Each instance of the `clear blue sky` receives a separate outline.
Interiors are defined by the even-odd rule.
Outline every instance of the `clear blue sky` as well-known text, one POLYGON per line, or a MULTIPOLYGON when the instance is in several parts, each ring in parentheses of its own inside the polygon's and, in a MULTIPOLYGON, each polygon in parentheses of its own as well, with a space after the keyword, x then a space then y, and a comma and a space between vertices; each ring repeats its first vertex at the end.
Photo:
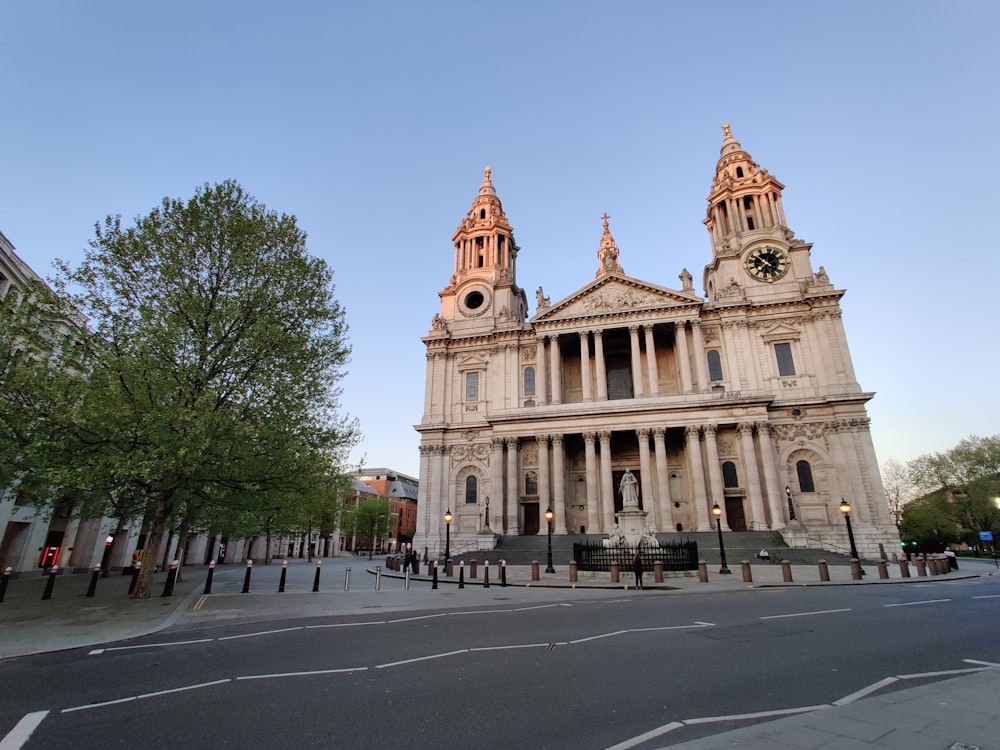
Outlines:
POLYGON ((0 79, 0 228, 35 271, 50 276, 53 258, 79 260, 98 220, 111 213, 132 221, 166 197, 189 198, 200 184, 234 178, 271 209, 296 215, 314 254, 329 260, 349 322, 354 355, 344 387, 344 410, 360 419, 366 438, 351 458, 417 475, 425 364, 422 342, 452 271, 451 235, 472 203, 487 164, 520 246, 518 281, 530 294, 541 284, 554 303, 593 279, 604 211, 608 211, 626 274, 675 289, 683 266, 700 282, 711 248, 702 220, 726 121, 749 154, 785 184, 785 216, 798 237, 814 243, 813 263, 845 290, 844 319, 861 387, 878 393, 869 406, 879 463, 946 449, 967 435, 999 433, 997 287, 1000 271, 994 132, 998 118, 1000 4, 988 2, 544 2, 170 2, 0 2, 4 46, 0 79))

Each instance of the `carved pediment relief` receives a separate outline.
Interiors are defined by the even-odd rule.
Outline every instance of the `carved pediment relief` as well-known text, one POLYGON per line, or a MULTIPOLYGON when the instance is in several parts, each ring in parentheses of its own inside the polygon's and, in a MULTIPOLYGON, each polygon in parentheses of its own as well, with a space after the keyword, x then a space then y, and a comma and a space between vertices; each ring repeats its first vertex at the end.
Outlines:
POLYGON ((696 296, 677 292, 638 281, 605 276, 573 294, 536 316, 535 321, 552 321, 639 310, 683 306, 689 306, 693 303, 700 301, 696 296))
POLYGON ((459 370, 471 370, 484 369, 488 365, 488 361, 480 356, 473 355, 469 355, 464 357, 459 358, 456 363, 459 370))
POLYGON ((761 338, 767 341, 798 339, 800 335, 799 330, 787 324, 778 324, 772 326, 761 332, 761 338))

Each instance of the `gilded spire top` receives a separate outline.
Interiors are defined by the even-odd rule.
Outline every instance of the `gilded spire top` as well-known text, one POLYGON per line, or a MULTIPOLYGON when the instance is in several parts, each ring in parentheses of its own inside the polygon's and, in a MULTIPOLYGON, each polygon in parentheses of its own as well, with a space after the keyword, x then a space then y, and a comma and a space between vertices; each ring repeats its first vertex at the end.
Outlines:
POLYGON ((596 276, 598 277, 610 273, 616 273, 620 274, 624 273, 618 260, 619 256, 619 251, 615 244, 615 240, 610 232, 608 220, 611 216, 605 212, 601 217, 603 224, 603 234, 600 248, 597 253, 599 261, 599 267, 596 276))
POLYGON ((724 137, 727 138, 733 137, 730 128, 730 122, 724 122, 722 126, 724 133, 724 137))

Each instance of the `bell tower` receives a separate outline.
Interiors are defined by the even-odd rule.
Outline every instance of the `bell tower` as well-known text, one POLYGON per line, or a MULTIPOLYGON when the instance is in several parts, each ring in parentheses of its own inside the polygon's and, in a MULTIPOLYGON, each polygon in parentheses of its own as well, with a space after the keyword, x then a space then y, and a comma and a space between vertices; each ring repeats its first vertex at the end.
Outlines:
POLYGON ((492 329, 499 323, 520 323, 526 320, 528 308, 525 292, 516 285, 516 260, 519 249, 493 185, 490 167, 486 167, 483 181, 469 211, 458 227, 452 238, 454 249, 454 272, 447 287, 439 293, 442 301, 441 319, 451 332, 463 332, 470 329, 492 329))
POLYGON ((813 277, 809 256, 811 245, 796 239, 787 225, 782 204, 783 184, 753 161, 732 134, 729 123, 725 123, 723 143, 708 201, 707 215, 703 222, 709 231, 712 245, 712 262, 705 267, 704 286, 709 300, 713 302, 723 298, 753 299, 799 293, 799 282, 813 277))

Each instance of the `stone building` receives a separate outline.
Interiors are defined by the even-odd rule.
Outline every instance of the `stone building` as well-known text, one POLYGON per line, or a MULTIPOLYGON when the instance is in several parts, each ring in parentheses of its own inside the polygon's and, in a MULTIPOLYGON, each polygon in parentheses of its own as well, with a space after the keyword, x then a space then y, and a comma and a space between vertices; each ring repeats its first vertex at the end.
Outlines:
POLYGON ((724 530, 776 530, 792 545, 847 549, 847 531, 838 505, 847 498, 860 555, 876 556, 879 543, 899 543, 881 484, 865 404, 873 395, 857 383, 841 318, 841 296, 823 267, 812 268, 811 244, 797 238, 787 224, 782 205, 783 184, 752 160, 726 126, 704 221, 711 241, 711 255, 701 277, 705 297, 695 293, 692 273, 680 269, 678 289, 630 277, 604 215, 594 280, 554 304, 537 286, 534 312, 516 274, 519 249, 487 168, 480 190, 453 237, 453 270, 427 336, 425 405, 420 425, 419 515, 414 544, 440 553, 444 546, 444 512, 452 510, 451 549, 471 546, 482 533, 529 536, 545 530, 544 512, 551 507, 555 534, 605 534, 612 529, 622 500, 616 488, 627 469, 635 475, 651 529, 657 534, 713 530, 712 506, 719 503, 724 530))

